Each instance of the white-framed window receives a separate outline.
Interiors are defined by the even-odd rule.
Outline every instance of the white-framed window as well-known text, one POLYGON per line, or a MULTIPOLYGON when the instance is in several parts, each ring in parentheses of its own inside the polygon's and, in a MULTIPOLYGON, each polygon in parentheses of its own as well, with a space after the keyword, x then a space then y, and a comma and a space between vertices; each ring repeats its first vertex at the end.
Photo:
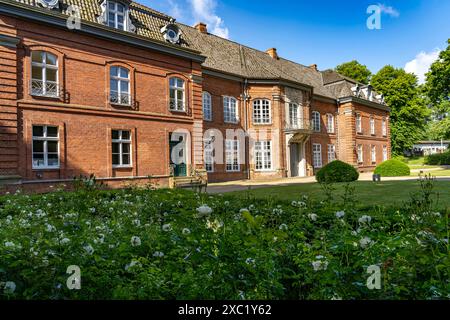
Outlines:
POLYGON ((362 117, 360 113, 357 113, 355 117, 356 119, 356 132, 358 133, 362 133, 362 117))
POLYGON ((58 60, 57 56, 47 52, 43 51, 33 51, 31 54, 32 65, 31 86, 31 95, 37 96, 52 97, 59 97, 58 70, 58 60))
POLYGON ((127 106, 131 105, 130 82, 130 73, 128 69, 123 67, 117 66, 111 66, 110 71, 110 103, 115 104, 123 105, 127 105, 127 106))
POLYGON ((255 167, 257 171, 268 171, 272 170, 272 141, 258 141, 256 142, 255 143, 255 167))
POLYGON ((387 161, 388 159, 388 151, 387 146, 383 146, 383 161, 387 161))
POLYGON ((211 137, 209 138, 205 138, 204 143, 204 151, 205 167, 208 173, 213 173, 214 171, 214 139, 215 138, 211 137))
POLYGON ((301 117, 300 112, 300 108, 298 104, 293 103, 289 103, 289 127, 295 129, 300 127, 300 121, 301 117))
POLYGON ((375 135, 376 134, 375 129, 375 119, 372 115, 370 118, 370 129, 371 135, 375 135))
POLYGON ((239 145, 239 141, 237 140, 225 140, 225 145, 226 167, 226 171, 229 172, 238 172, 240 171, 239 152, 240 152, 239 145))
POLYGON ((271 124, 272 121, 271 116, 271 104, 269 100, 258 99, 253 101, 253 120, 254 124, 271 124))
POLYGON ((112 130, 112 163, 113 167, 117 168, 124 167, 132 167, 131 148, 132 144, 131 135, 131 131, 127 130, 112 130))
POLYGON ((362 164, 364 161, 363 149, 363 145, 358 145, 357 148, 358 163, 362 164))
POLYGON ((186 101, 185 96, 185 81, 182 79, 177 77, 173 77, 169 79, 170 93, 170 102, 169 109, 172 111, 183 112, 186 110, 185 101, 186 101))
POLYGON ((382 133, 383 137, 386 137, 387 135, 387 120, 385 116, 382 120, 382 133))
POLYGON ((32 125, 32 165, 33 169, 55 169, 59 168, 60 164, 59 159, 59 132, 58 127, 54 126, 40 125, 32 125))
POLYGON ((212 121, 212 99, 211 94, 207 92, 203 92, 202 96, 203 110, 203 114, 204 120, 208 121, 212 121))
POLYGON ((313 144, 313 164, 314 168, 322 168, 323 164, 322 163, 322 148, 321 144, 313 144))
POLYGON ((127 25, 127 18, 128 7, 122 3, 117 1, 112 1, 108 0, 107 3, 107 25, 114 28, 121 30, 126 30, 127 28, 126 23, 127 25))
POLYGON ((238 113, 238 106, 237 101, 234 97, 230 97, 226 96, 224 97, 223 97, 224 117, 224 122, 227 123, 231 123, 235 124, 239 122, 238 113))
POLYGON ((377 146, 373 145, 371 147, 371 159, 372 163, 376 163, 377 159, 377 156, 376 147, 377 146))
POLYGON ((328 151, 327 149, 328 157, 328 163, 330 163, 336 160, 336 149, 334 144, 328 144, 328 151))
POLYGON ((321 130, 321 117, 319 112, 315 111, 313 111, 312 114, 312 126, 314 131, 316 132, 320 132, 321 130))
POLYGON ((332 134, 335 133, 335 119, 334 115, 330 114, 327 114, 327 132, 332 134))

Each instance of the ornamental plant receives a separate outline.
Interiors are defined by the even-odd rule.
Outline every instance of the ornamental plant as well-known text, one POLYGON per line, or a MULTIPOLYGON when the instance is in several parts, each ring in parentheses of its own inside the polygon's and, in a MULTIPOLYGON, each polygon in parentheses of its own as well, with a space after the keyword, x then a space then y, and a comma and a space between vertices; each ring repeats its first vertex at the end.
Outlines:
POLYGON ((391 159, 382 163, 376 168, 374 173, 377 174, 381 175, 383 177, 389 177, 406 176, 410 176, 411 172, 409 167, 403 162, 395 159, 391 159))
POLYGON ((318 172, 316 175, 316 178, 319 183, 331 183, 352 182, 358 180, 359 174, 356 169, 352 166, 342 161, 337 160, 328 164, 320 170, 318 172))

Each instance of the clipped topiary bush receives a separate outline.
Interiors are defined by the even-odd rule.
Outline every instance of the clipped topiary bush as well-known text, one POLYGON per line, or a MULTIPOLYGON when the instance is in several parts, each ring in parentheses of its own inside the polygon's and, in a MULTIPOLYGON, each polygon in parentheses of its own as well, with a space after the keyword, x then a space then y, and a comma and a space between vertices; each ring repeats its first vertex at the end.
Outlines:
POLYGON ((381 175, 383 177, 409 176, 411 173, 410 168, 406 164, 401 161, 393 159, 389 160, 382 163, 376 168, 374 173, 377 174, 381 175))
POLYGON ((338 160, 337 160, 330 163, 324 167, 317 173, 316 178, 319 183, 333 183, 346 182, 350 182, 358 180, 359 174, 357 170, 352 166, 348 164, 338 160))
POLYGON ((450 151, 447 151, 447 152, 440 154, 436 154, 430 155, 425 157, 425 159, 424 163, 427 165, 450 165, 450 151))

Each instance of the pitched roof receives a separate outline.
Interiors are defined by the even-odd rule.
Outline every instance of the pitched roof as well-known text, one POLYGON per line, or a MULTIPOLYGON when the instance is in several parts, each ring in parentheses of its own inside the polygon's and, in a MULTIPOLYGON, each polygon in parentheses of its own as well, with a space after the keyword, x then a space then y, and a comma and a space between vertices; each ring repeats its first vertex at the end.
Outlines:
MULTIPOLYGON (((357 81, 346 78, 330 70, 323 72, 318 71, 314 68, 309 67, 282 58, 274 59, 266 53, 214 35, 202 33, 192 27, 183 24, 177 23, 181 30, 182 35, 180 44, 175 45, 166 42, 160 29, 173 19, 167 15, 133 1, 125 0, 130 2, 130 15, 133 23, 136 27, 136 34, 154 41, 163 42, 175 48, 181 47, 200 52, 207 60, 202 64, 205 68, 250 79, 279 79, 313 87, 315 94, 325 97, 336 99, 353 95, 351 88, 357 81), (339 83, 339 85, 327 85, 333 83, 339 83), (344 80, 342 84, 338 82, 344 80)), ((81 19, 93 23, 98 23, 98 18, 101 14, 100 4, 103 0, 60 0, 60 13, 68 15, 68 7, 73 4, 80 8, 81 19)), ((39 0, 6 0, 10 2, 16 2, 40 8, 39 0)))

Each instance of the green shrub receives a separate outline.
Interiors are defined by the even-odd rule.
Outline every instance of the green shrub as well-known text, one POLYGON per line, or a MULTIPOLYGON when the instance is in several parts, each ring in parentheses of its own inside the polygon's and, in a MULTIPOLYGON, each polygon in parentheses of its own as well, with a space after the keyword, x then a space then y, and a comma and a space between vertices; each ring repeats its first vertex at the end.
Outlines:
POLYGON ((425 157, 425 164, 428 165, 450 165, 450 151, 440 154, 428 155, 430 156, 425 157))
POLYGON ((410 168, 404 163, 398 160, 392 159, 393 160, 389 160, 382 163, 376 168, 374 173, 377 174, 381 175, 383 177, 409 176, 411 173, 410 168))
POLYGON ((338 160, 337 160, 330 163, 324 167, 317 173, 316 178, 319 183, 329 183, 350 182, 355 181, 359 179, 359 174, 356 169, 352 166, 348 164, 338 160))

